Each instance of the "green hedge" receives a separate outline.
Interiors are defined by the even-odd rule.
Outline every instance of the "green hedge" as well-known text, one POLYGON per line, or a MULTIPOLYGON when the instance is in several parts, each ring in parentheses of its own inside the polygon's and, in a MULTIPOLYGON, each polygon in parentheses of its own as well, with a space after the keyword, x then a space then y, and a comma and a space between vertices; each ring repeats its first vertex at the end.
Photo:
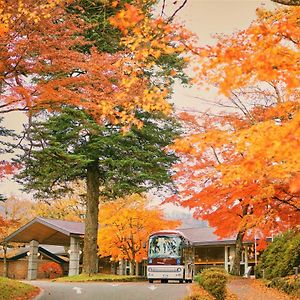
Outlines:
POLYGON ((263 277, 263 269, 265 272, 265 278, 270 279, 278 277, 283 277, 294 274, 294 267, 300 266, 300 233, 293 231, 289 231, 275 238, 273 242, 268 246, 261 256, 259 263, 255 270, 255 274, 257 278, 263 277))
POLYGON ((285 292, 285 293, 300 297, 300 278, 294 279, 296 278, 290 277, 283 278, 277 277, 279 278, 274 278, 266 285, 269 287, 276 288, 285 292))
POLYGON ((222 300, 226 298, 226 284, 228 280, 228 276, 225 270, 217 268, 211 268, 203 270, 200 274, 198 274, 199 281, 198 281, 201 286, 218 300, 222 300))

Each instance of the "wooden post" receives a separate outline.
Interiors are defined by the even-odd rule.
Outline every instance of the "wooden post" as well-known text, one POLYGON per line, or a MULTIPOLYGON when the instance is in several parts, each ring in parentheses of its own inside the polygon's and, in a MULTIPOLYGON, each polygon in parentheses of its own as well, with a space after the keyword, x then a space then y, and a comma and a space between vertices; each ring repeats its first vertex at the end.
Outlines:
POLYGON ((229 256, 228 255, 228 246, 225 246, 224 265, 226 271, 229 272, 228 263, 229 256))
POLYGON ((8 270, 7 255, 7 244, 5 244, 7 243, 3 244, 3 254, 4 252, 3 261, 3 275, 4 277, 8 277, 8 270))
POLYGON ((245 245, 245 251, 244 253, 245 257, 244 266, 245 268, 244 273, 245 276, 248 269, 248 247, 249 246, 245 245))

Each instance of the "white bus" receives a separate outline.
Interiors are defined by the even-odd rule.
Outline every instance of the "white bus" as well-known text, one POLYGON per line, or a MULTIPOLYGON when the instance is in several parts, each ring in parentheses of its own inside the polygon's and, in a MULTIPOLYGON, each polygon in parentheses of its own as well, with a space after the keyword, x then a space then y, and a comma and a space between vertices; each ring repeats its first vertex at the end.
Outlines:
POLYGON ((180 231, 174 230, 170 230, 166 231, 161 231, 151 234, 149 238, 148 258, 147 273, 147 278, 151 284, 155 280, 161 280, 161 283, 168 283, 168 280, 177 280, 181 283, 186 282, 192 282, 194 274, 194 256, 192 244, 180 231))

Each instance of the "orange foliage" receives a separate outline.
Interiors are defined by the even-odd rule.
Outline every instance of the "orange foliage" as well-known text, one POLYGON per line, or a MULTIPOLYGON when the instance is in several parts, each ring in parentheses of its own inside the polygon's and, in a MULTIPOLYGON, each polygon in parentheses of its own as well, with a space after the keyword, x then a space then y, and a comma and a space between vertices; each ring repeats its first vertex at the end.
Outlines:
POLYGON ((259 232, 263 235, 283 231, 300 223, 300 150, 300 137, 299 68, 300 58, 299 53, 300 29, 298 20, 300 11, 298 7, 277 10, 273 13, 258 10, 259 18, 247 29, 228 37, 219 38, 219 43, 215 46, 203 48, 199 55, 202 63, 198 79, 218 86, 221 93, 227 95, 229 100, 239 108, 243 114, 226 112, 221 117, 205 117, 200 120, 185 118, 193 128, 194 133, 176 142, 174 148, 183 158, 183 162, 177 165, 175 178, 181 191, 179 197, 173 197, 170 201, 177 201, 183 205, 195 209, 195 216, 209 221, 210 225, 215 227, 218 235, 224 237, 241 232, 252 234, 259 232))
POLYGON ((51 279, 55 278, 60 277, 63 275, 63 271, 62 266, 55 262, 45 262, 39 265, 39 271, 44 273, 46 276, 46 278, 50 278, 51 279))
POLYGON ((7 234, 12 232, 13 231, 19 226, 19 222, 17 220, 7 219, 0 216, 0 243, 2 239, 7 236, 7 234))
POLYGON ((289 91, 299 87, 300 83, 299 70, 300 58, 299 45, 300 29, 298 20, 300 13, 300 7, 290 7, 289 9, 281 8, 273 12, 265 11, 261 9, 257 10, 258 18, 248 29, 240 31, 232 36, 219 37, 218 42, 216 46, 208 46, 199 50, 199 56, 201 65, 198 79, 202 82, 205 80, 217 85, 222 93, 229 95, 232 90, 245 86, 256 85, 257 81, 274 82, 281 82, 289 91))
MULTIPOLYGON (((2 75, 0 79, 6 93, 1 95, 1 112, 16 109, 27 109, 32 110, 47 109, 51 110, 58 109, 64 104, 74 105, 83 108, 94 117, 97 121, 102 122, 108 119, 114 123, 124 123, 141 125, 139 121, 134 118, 134 110, 141 109, 148 111, 158 110, 168 113, 172 109, 166 100, 169 94, 170 81, 159 84, 150 84, 150 80, 145 75, 147 69, 155 70, 153 58, 157 59, 165 53, 182 53, 186 50, 180 43, 180 39, 186 38, 187 34, 182 27, 169 25, 161 20, 153 20, 139 8, 142 4, 138 1, 132 5, 128 4, 110 21, 124 33, 127 29, 131 33, 124 37, 123 44, 126 50, 115 54, 99 53, 92 47, 90 53, 81 53, 75 50, 78 46, 89 44, 81 37, 84 30, 92 26, 84 22, 79 15, 67 14, 65 10, 66 2, 57 0, 49 9, 50 1, 42 0, 40 7, 34 0, 23 0, 25 11, 21 15, 18 3, 12 3, 9 12, 12 20, 18 20, 14 26, 8 26, 9 32, 0 38, 0 54, 1 58, 0 71, 2 75), (44 16, 43 21, 39 22, 40 16, 44 16)), ((111 3, 114 7, 119 3, 111 3)))
POLYGON ((17 164, 10 163, 6 161, 2 161, 1 163, 0 161, 0 179, 5 176, 8 175, 12 175, 16 170, 20 168, 21 167, 17 164))
POLYGON ((172 220, 164 220, 162 211, 156 208, 154 209, 148 209, 146 206, 146 199, 138 195, 132 195, 126 198, 102 205, 100 209, 99 218, 100 226, 98 239, 99 249, 99 255, 104 257, 107 256, 111 256, 113 260, 117 260, 126 259, 139 262, 143 259, 147 257, 147 242, 149 235, 155 231, 166 229, 173 229, 180 225, 180 222, 172 220))

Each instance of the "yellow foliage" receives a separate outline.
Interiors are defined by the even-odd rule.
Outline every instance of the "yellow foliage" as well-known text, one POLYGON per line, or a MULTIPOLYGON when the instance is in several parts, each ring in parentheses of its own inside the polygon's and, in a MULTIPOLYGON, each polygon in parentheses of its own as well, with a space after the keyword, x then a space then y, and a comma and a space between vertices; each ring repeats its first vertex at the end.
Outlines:
POLYGON ((98 238, 99 250, 99 255, 104 257, 107 256, 111 256, 113 260, 117 260, 126 259, 139 262, 147 257, 147 241, 149 236, 152 232, 164 229, 173 229, 181 224, 177 221, 164 219, 162 211, 158 208, 152 209, 147 208, 147 202, 145 198, 136 194, 134 194, 125 198, 120 198, 113 202, 106 203, 100 206, 99 219, 100 226, 98 238))

